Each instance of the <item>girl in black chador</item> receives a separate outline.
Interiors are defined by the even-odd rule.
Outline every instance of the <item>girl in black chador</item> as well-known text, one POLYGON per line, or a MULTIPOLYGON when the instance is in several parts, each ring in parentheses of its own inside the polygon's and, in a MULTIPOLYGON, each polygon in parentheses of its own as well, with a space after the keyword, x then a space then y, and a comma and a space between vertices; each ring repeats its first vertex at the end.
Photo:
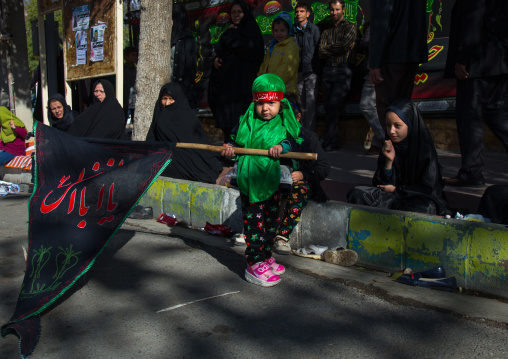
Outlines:
MULTIPOLYGON (((172 82, 162 86, 158 99, 155 105, 152 123, 147 134, 146 141, 180 142, 187 143, 210 144, 201 122, 197 117, 195 111, 191 109, 182 88, 179 84, 172 82)), ((168 177, 202 182, 214 184, 222 169, 222 165, 216 153, 200 150, 176 148, 171 163, 161 175, 168 177)))
POLYGON ((386 113, 386 126, 387 138, 378 159, 376 172, 373 179, 373 187, 355 187, 347 195, 348 202, 376 207, 440 215, 450 214, 447 201, 443 192, 444 183, 441 173, 441 168, 431 136, 416 106, 410 100, 396 100, 388 109, 386 113))

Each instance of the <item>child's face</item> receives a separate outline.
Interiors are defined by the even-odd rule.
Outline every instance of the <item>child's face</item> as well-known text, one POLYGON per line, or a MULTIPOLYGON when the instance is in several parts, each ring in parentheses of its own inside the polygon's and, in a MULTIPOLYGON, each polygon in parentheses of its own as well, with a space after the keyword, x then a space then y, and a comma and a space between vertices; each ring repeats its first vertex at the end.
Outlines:
POLYGON ((275 23, 277 24, 274 24, 272 29, 273 37, 279 42, 284 41, 288 36, 288 31, 284 24, 280 23, 275 23))
POLYGON ((393 143, 398 143, 402 141, 407 138, 408 134, 408 126, 399 118, 395 112, 389 111, 386 114, 386 131, 393 143))
POLYGON ((163 107, 165 107, 169 106, 175 102, 175 101, 172 97, 172 96, 166 93, 164 93, 161 99, 161 103, 163 107))
POLYGON ((280 101, 270 101, 266 102, 256 102, 255 105, 255 110, 259 117, 267 121, 272 119, 279 113, 280 107, 280 101))
POLYGON ((124 55, 124 59, 127 63, 136 64, 138 61, 138 53, 136 52, 132 52, 125 56, 124 55))

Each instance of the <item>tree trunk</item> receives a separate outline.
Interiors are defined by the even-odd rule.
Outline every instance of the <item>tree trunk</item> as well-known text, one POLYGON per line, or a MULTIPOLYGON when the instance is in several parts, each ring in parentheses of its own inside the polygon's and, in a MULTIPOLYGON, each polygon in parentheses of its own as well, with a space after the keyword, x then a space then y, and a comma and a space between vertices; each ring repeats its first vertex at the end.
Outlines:
POLYGON ((152 120, 153 110, 156 101, 158 97, 161 86, 170 81, 171 69, 170 65, 171 49, 171 25, 173 0, 142 0, 141 3, 139 47, 138 52, 139 56, 138 61, 136 83, 136 92, 135 115, 133 133, 133 140, 145 140, 149 128, 152 120))

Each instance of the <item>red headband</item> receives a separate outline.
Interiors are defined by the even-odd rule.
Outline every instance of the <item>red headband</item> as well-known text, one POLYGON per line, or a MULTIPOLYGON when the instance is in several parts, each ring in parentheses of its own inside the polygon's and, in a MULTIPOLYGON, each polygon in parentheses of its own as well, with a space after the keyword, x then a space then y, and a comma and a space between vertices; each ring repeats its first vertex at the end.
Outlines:
POLYGON ((284 98, 283 96, 283 92, 281 91, 263 91, 261 92, 254 92, 253 95, 253 102, 263 102, 276 101, 280 101, 284 98))

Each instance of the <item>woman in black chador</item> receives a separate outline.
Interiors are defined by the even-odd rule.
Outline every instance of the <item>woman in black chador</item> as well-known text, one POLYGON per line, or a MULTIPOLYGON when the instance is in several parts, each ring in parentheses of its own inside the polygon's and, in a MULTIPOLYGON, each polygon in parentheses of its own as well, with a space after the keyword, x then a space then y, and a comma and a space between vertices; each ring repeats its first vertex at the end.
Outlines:
POLYGON ((86 137, 106 138, 111 139, 123 139, 125 130, 125 116, 124 111, 115 96, 115 90, 112 84, 107 80, 102 79, 95 82, 93 86, 93 96, 92 105, 86 109, 83 113, 74 120, 67 132, 75 136, 86 137))
POLYGON ((376 172, 373 179, 373 187, 355 187, 347 195, 348 202, 376 207, 440 215, 450 214, 447 201, 443 192, 444 183, 435 147, 430 134, 416 106, 410 100, 396 100, 388 109, 386 113, 386 124, 387 138, 378 159, 376 172))
MULTIPOLYGON (((153 141, 178 142, 189 143, 210 144, 202 125, 195 112, 190 106, 180 85, 172 82, 162 86, 158 99, 155 105, 152 123, 147 134, 146 141, 153 141)), ((173 159, 162 175, 173 178, 189 180, 215 184, 217 178, 223 169, 217 154, 208 151, 176 148, 174 152, 173 159)))
POLYGON ((230 130, 238 124, 240 116, 244 114, 252 101, 251 87, 264 57, 264 44, 261 32, 248 5, 243 0, 236 0, 231 5, 230 14, 232 21, 228 28, 221 36, 219 42, 215 48, 216 55, 210 76, 208 92, 208 103, 215 119, 215 125, 223 130, 226 140, 228 140, 230 130))
POLYGON ((64 132, 68 130, 75 118, 79 117, 79 112, 73 111, 66 101, 63 95, 56 93, 49 97, 48 102, 48 112, 51 126, 56 128, 64 132))

